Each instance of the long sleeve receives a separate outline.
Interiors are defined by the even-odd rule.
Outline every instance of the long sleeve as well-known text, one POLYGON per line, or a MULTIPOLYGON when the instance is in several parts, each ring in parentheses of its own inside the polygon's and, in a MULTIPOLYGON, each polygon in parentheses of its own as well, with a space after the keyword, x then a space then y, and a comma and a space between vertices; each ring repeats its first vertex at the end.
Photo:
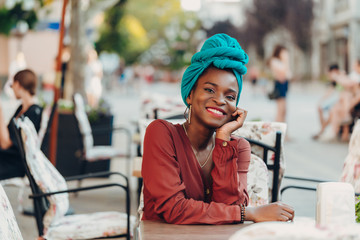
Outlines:
POLYGON ((213 154, 214 167, 211 173, 213 182, 212 186, 213 190, 212 196, 212 200, 216 202, 220 202, 228 204, 248 204, 247 181, 247 175, 251 152, 250 145, 244 138, 240 138, 238 139, 234 139, 230 141, 224 141, 220 139, 216 139, 215 148, 213 154))
POLYGON ((144 181, 144 212, 143 219, 156 220, 164 220, 169 223, 180 224, 220 224, 240 222, 240 208, 239 206, 216 202, 206 203, 200 200, 196 200, 187 194, 190 188, 195 188, 197 184, 202 193, 204 186, 200 186, 197 175, 194 166, 187 162, 187 155, 180 147, 178 142, 175 142, 176 137, 169 124, 161 120, 156 120, 147 127, 144 142, 144 149, 142 170, 142 174, 144 181), (189 164, 189 168, 185 167, 189 164))

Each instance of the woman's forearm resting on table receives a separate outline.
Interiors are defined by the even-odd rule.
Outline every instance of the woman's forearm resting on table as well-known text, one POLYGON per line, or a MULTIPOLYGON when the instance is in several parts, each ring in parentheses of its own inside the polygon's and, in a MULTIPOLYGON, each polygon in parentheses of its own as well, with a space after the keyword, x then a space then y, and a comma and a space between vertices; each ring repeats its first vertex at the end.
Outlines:
POLYGON ((174 224, 225 224, 237 222, 240 220, 240 213, 237 205, 229 205, 221 203, 212 202, 210 203, 206 203, 202 201, 198 201, 193 199, 187 199, 180 195, 182 194, 178 194, 175 198, 170 199, 163 205, 157 205, 156 212, 163 217, 166 222, 174 224))
POLYGON ((258 222, 271 221, 289 221, 293 220, 294 216, 294 209, 291 207, 281 202, 276 202, 269 204, 265 205, 256 207, 246 207, 245 210, 245 220, 248 221, 258 222))

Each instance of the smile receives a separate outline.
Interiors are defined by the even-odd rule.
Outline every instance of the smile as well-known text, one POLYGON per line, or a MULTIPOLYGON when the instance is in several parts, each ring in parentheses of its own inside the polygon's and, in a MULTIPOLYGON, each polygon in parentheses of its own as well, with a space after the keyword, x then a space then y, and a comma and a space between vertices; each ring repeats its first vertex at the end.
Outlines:
POLYGON ((225 112, 221 111, 223 110, 220 110, 213 108, 206 108, 208 112, 209 112, 213 115, 217 116, 218 117, 223 117, 225 114, 225 112))

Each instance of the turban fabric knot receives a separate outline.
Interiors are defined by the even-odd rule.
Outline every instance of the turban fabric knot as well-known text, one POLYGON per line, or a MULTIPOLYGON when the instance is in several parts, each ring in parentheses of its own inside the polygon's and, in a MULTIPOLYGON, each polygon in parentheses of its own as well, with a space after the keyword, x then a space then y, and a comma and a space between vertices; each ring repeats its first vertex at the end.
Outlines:
POLYGON ((237 41, 237 40, 225 34, 216 34, 205 41, 205 42, 200 51, 194 54, 191 60, 191 65, 186 70, 183 76, 181 84, 181 93, 184 103, 188 106, 186 100, 198 79, 201 74, 210 66, 212 65, 217 68, 222 69, 231 69, 233 72, 237 80, 239 88, 239 92, 237 98, 237 104, 238 104, 242 87, 243 75, 246 73, 247 69, 244 65, 248 63, 248 56, 237 41))

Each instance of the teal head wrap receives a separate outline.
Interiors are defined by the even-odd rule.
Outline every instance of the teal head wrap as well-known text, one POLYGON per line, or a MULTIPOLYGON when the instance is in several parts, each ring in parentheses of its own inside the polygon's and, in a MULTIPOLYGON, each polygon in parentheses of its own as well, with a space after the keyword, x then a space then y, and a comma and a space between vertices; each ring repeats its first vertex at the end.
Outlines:
POLYGON ((236 104, 238 104, 242 87, 243 75, 246 73, 247 69, 244 65, 248 63, 248 56, 241 47, 237 41, 237 40, 225 34, 216 34, 205 41, 205 42, 200 51, 194 54, 191 60, 191 65, 186 70, 183 76, 181 84, 181 93, 184 103, 188 106, 186 100, 198 79, 201 74, 210 66, 212 65, 217 68, 222 69, 232 69, 233 73, 234 73, 238 83, 239 91, 236 104))

